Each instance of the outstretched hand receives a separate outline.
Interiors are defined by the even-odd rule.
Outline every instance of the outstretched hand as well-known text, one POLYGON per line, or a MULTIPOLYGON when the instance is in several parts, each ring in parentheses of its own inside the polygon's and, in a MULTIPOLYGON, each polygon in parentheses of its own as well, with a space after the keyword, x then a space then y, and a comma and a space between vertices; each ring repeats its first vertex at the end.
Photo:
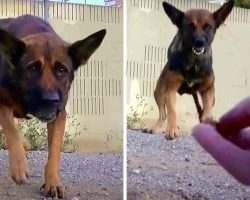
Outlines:
POLYGON ((250 124, 250 98, 247 98, 238 104, 232 109, 223 116, 216 125, 205 124, 201 124, 197 126, 193 129, 193 134, 195 138, 205 150, 211 154, 225 169, 239 181, 243 184, 250 185, 250 124))

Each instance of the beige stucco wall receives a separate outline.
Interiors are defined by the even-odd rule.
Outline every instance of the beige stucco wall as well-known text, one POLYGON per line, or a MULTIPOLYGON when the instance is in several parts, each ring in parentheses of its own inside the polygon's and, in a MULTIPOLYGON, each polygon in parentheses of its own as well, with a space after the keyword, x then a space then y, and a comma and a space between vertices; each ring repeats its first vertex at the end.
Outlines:
MULTIPOLYGON (((128 93, 127 97, 128 103, 128 114, 130 111, 130 106, 135 106, 136 102, 135 95, 138 94, 146 99, 149 109, 152 105, 154 110, 150 112, 144 120, 147 126, 151 126, 158 116, 158 109, 154 100, 153 95, 154 88, 161 71, 167 60, 167 49, 176 32, 176 28, 170 21, 161 7, 162 1, 158 0, 154 0, 145 2, 141 0, 136 1, 128 0, 128 65, 127 69, 128 83, 127 82, 128 93)), ((229 19, 217 32, 213 45, 213 52, 214 68, 216 79, 215 85, 216 91, 216 103, 213 111, 215 118, 218 118, 235 104, 242 99, 250 94, 250 86, 249 82, 250 74, 250 61, 249 57, 250 47, 250 39, 249 35, 250 31, 250 11, 242 9, 235 8, 229 19)), ((192 97, 187 95, 177 96, 177 107, 178 119, 181 132, 189 132, 194 125, 198 123, 198 118, 192 97)), ((218 5, 213 5, 196 1, 174 0, 168 1, 180 9, 185 10, 192 8, 202 8, 212 10, 218 9, 218 5)), ((166 125, 162 130, 166 129, 166 125)))
MULTIPOLYGON (((123 91, 122 70, 123 59, 122 39, 123 41, 122 24, 122 8, 111 8, 95 6, 87 6, 75 4, 54 3, 50 3, 49 16, 49 21, 57 33, 65 40, 69 42, 73 42, 82 39, 95 32, 101 29, 107 29, 107 34, 101 46, 91 58, 86 66, 81 66, 76 75, 70 93, 69 101, 66 109, 70 115, 76 117, 80 125, 81 136, 76 139, 80 151, 89 152, 122 152, 123 135, 122 133, 123 127, 123 104, 122 97, 123 91)), ((9 17, 13 17, 27 13, 37 15, 43 18, 43 7, 41 3, 31 3, 25 0, 17 1, 9 0, 8 2, 4 0, 0 0, 0 17, 4 18, 9 17)))

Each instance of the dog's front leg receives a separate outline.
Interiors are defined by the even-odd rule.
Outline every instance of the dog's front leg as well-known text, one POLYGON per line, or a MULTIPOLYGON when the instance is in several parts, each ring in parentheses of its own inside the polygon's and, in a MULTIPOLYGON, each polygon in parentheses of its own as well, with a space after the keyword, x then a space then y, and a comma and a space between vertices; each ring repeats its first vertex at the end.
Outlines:
POLYGON ((47 124, 48 132, 48 160, 45 169, 45 183, 43 186, 46 198, 47 197, 56 197, 63 198, 65 195, 65 188, 61 182, 59 174, 60 160, 60 153, 63 142, 65 128, 66 118, 66 113, 67 112, 63 111, 62 112, 58 114, 57 118, 52 122, 47 124))
POLYGON ((204 84, 204 85, 200 92, 203 106, 203 110, 202 115, 200 121, 203 123, 208 123, 213 122, 212 109, 214 105, 215 101, 215 94, 214 81, 214 77, 212 77, 205 81, 208 83, 204 84))
POLYGON ((165 96, 166 100, 167 116, 167 122, 166 139, 174 139, 178 137, 179 136, 179 132, 177 123, 176 104, 176 95, 178 90, 183 82, 183 77, 179 74, 171 71, 167 71, 167 73, 166 80, 167 80, 165 96))
POLYGON ((10 108, 3 106, 1 107, 0 108, 0 122, 2 126, 3 132, 4 132, 7 144, 7 147, 9 151, 9 171, 10 175, 15 182, 18 183, 26 183, 28 178, 28 168, 27 159, 25 154, 25 150, 23 145, 23 141, 16 126, 14 121, 13 110, 10 108))
POLYGON ((171 140, 177 138, 179 134, 177 122, 176 105, 176 96, 177 90, 176 90, 170 89, 172 90, 168 90, 166 94, 166 98, 167 116, 167 126, 166 135, 166 139, 171 140))

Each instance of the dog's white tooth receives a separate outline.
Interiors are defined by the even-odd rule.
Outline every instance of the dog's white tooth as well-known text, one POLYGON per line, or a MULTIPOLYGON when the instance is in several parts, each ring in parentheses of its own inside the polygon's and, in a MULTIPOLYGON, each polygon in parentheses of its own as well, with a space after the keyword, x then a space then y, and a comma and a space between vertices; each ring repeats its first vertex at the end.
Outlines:
POLYGON ((195 51, 197 50, 193 47, 192 49, 193 53, 197 54, 195 55, 200 55, 204 53, 205 49, 206 48, 202 48, 201 51, 195 51))
POLYGON ((31 114, 29 113, 25 115, 29 118, 33 118, 34 116, 31 114))

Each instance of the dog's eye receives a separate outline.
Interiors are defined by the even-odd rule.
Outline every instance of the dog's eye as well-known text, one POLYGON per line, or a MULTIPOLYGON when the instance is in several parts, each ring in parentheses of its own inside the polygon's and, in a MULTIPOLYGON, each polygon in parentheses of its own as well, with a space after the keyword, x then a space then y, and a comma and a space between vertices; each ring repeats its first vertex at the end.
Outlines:
POLYGON ((26 68, 28 71, 34 75, 39 75, 41 70, 41 65, 42 65, 40 61, 34 61, 36 62, 29 63, 26 68))
POLYGON ((205 30, 209 30, 211 27, 211 25, 207 23, 206 22, 203 26, 204 31, 205 30))
POLYGON ((55 73, 58 78, 60 78, 64 76, 68 73, 68 69, 67 68, 64 64, 57 62, 55 65, 55 73))
POLYGON ((195 29, 195 24, 192 22, 191 21, 188 25, 189 28, 194 29, 195 29))

